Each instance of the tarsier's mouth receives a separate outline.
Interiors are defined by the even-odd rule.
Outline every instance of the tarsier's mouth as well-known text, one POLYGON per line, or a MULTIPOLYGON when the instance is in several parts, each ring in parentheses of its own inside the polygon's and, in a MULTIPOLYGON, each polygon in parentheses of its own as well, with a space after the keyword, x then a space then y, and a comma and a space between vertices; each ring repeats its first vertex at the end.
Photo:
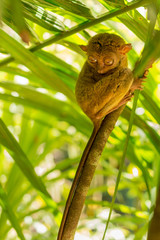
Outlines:
POLYGON ((104 74, 105 73, 104 70, 98 70, 99 75, 100 74, 104 74))
POLYGON ((96 71, 100 74, 105 74, 107 71, 104 69, 100 69, 96 71))

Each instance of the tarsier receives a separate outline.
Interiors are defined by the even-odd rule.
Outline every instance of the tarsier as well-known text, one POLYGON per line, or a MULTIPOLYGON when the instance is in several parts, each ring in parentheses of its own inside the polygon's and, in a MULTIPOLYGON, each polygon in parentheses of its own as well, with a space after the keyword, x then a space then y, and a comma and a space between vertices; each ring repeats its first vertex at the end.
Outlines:
POLYGON ((57 240, 62 240, 62 236, 66 219, 76 187, 88 154, 104 117, 129 101, 133 95, 134 90, 138 89, 142 89, 143 78, 133 82, 134 79, 132 71, 128 68, 127 58, 126 54, 132 49, 131 44, 126 44, 122 38, 115 34, 101 33, 103 34, 98 34, 91 38, 87 46, 80 46, 82 50, 87 53, 88 58, 83 67, 77 80, 75 92, 77 101, 80 106, 86 115, 90 118, 93 123, 94 127, 92 134, 84 151, 72 185, 66 205, 57 240))

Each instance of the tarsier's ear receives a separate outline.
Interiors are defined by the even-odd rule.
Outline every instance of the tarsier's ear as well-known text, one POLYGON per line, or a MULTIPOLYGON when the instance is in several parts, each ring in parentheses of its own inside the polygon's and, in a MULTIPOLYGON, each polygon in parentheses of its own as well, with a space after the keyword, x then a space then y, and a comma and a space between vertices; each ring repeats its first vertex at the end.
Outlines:
POLYGON ((130 43, 128 44, 123 44, 119 49, 120 54, 126 55, 124 54, 128 53, 132 48, 132 45, 130 43))
POLYGON ((82 50, 86 52, 87 52, 87 46, 83 45, 79 45, 82 50))

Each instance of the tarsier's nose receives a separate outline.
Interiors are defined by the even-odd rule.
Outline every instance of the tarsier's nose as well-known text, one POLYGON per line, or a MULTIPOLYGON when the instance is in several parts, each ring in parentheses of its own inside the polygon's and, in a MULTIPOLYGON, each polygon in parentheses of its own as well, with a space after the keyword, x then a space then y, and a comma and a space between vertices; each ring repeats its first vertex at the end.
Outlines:
POLYGON ((98 61, 97 72, 99 73, 103 73, 103 72, 105 65, 103 61, 101 60, 102 61, 98 61))

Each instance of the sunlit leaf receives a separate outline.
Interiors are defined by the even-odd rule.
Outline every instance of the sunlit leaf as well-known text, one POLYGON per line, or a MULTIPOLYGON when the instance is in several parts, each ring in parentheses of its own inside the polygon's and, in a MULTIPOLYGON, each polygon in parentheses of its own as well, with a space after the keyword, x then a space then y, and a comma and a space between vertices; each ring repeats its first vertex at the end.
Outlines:
POLYGON ((56 6, 58 6, 62 8, 63 8, 68 11, 90 19, 90 18, 94 18, 93 17, 90 11, 81 1, 77 0, 67 0, 69 1, 61 0, 56 0, 52 1, 50 0, 45 1, 56 6))
POLYGON ((34 187, 45 195, 50 198, 50 196, 41 180, 36 174, 31 164, 27 158, 27 157, 20 147, 18 143, 11 133, 9 131, 2 120, 0 118, 0 142, 9 150, 11 155, 16 162, 18 166, 19 166, 21 170, 31 183, 34 187))
POLYGON ((0 28, 0 31, 1 45, 5 48, 21 63, 27 66, 36 76, 40 77, 44 81, 51 86, 56 90, 63 93, 68 96, 71 100, 74 100, 74 97, 72 92, 61 80, 48 66, 43 64, 34 54, 30 52, 21 45, 16 41, 8 35, 2 30, 0 28), (9 48, 7 47, 8 45, 9 47, 9 48))
POLYGON ((19 224, 19 222, 14 212, 13 212, 9 202, 9 200, 6 193, 5 192, 2 187, 0 183, 0 204, 5 212, 14 229, 16 230, 17 234, 21 240, 25 240, 25 238, 23 234, 22 230, 19 224))
POLYGON ((55 13, 49 12, 51 11, 46 11, 44 8, 36 6, 35 4, 29 3, 27 1, 23 1, 24 12, 24 16, 28 19, 37 24, 51 31, 59 32, 60 31, 64 31, 65 29, 65 27, 63 23, 59 20, 57 18, 54 14, 55 13))

